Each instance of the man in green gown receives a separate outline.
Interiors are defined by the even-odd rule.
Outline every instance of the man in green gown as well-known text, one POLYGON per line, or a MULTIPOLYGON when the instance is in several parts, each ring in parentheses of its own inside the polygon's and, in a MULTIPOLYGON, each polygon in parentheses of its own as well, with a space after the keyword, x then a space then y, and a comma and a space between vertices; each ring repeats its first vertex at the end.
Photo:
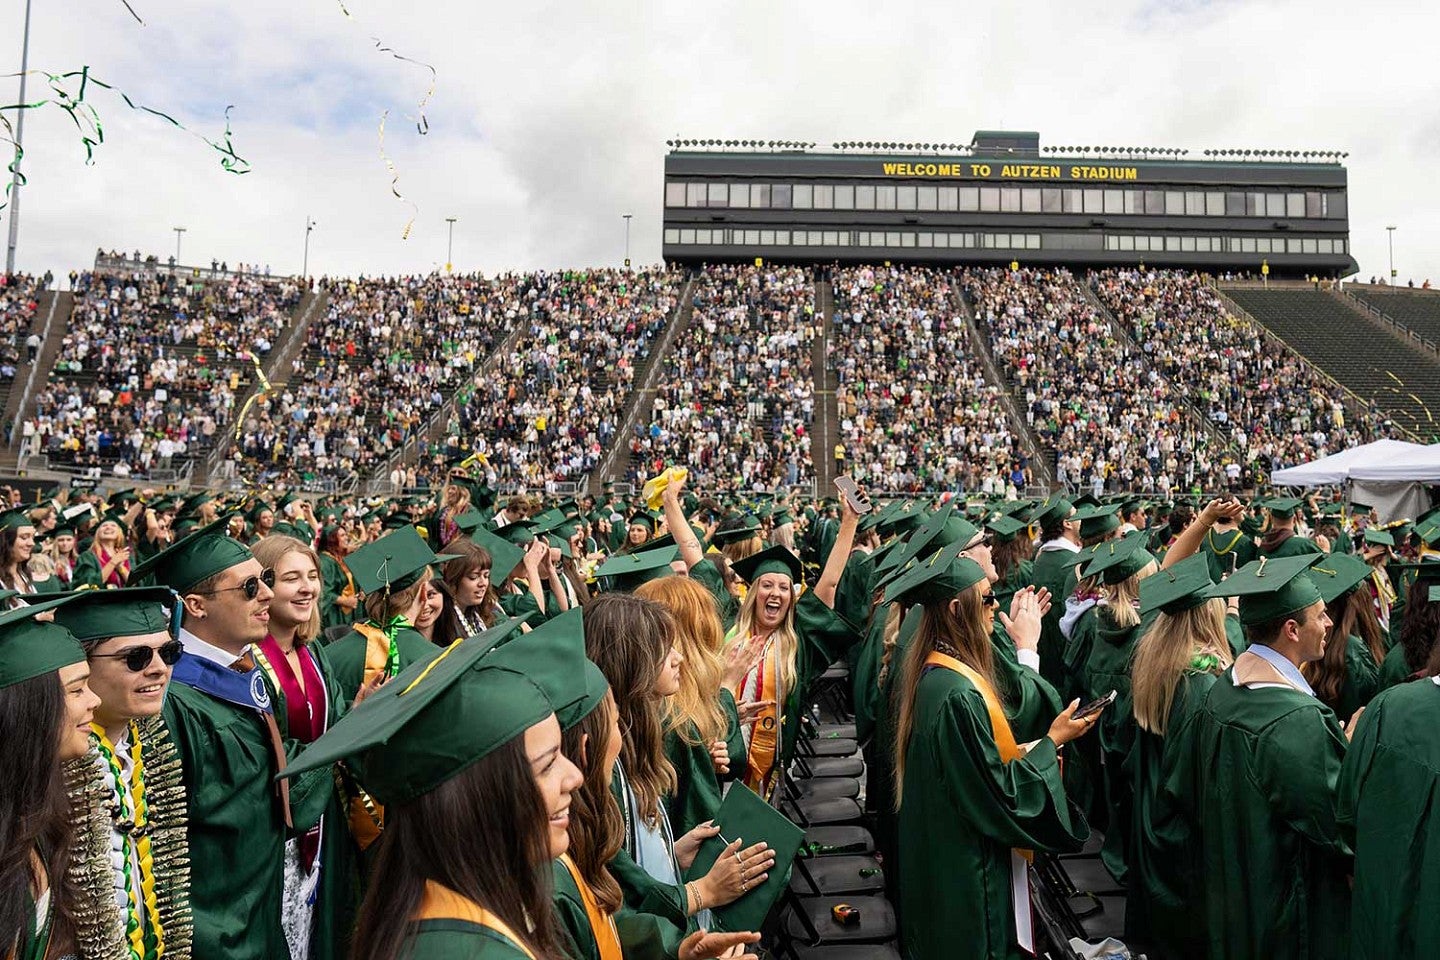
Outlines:
POLYGON ((1330 625, 1319 590, 1304 570, 1322 557, 1317 555, 1255 561, 1213 589, 1213 596, 1240 596, 1239 613, 1251 645, 1210 687, 1199 707, 1168 733, 1177 752, 1156 800, 1163 809, 1173 804, 1193 830, 1200 853, 1199 879, 1204 901, 1193 906, 1202 913, 1210 960, 1342 958, 1348 956, 1351 849, 1342 837, 1336 815, 1336 789, 1348 738, 1330 709, 1316 699, 1298 667, 1322 657, 1330 625))
POLYGON ((271 779, 300 751, 299 743, 282 739, 273 712, 274 691, 256 666, 249 649, 266 635, 271 591, 260 565, 244 545, 220 534, 225 517, 158 553, 132 571, 132 584, 149 577, 179 593, 184 609, 179 637, 186 651, 176 666, 162 713, 180 756, 188 799, 194 957, 233 960, 271 960, 289 955, 282 923, 285 842, 317 824, 333 794, 333 778, 328 767, 294 779, 287 790, 277 788, 271 779))
POLYGON ((1270 518, 1270 526, 1264 537, 1257 544, 1258 556, 1278 559, 1323 554, 1320 548, 1312 539, 1301 536, 1296 532, 1296 516, 1303 502, 1296 498, 1276 498, 1264 502, 1270 518))
POLYGON ((1068 500, 1058 496, 1051 498, 1037 508, 1032 520, 1040 524, 1042 541, 1033 563, 1031 584, 1038 589, 1048 590, 1053 604, 1043 618, 1039 649, 1041 675, 1056 689, 1063 689, 1065 681, 1062 655, 1066 641, 1060 629, 1060 618, 1064 612, 1065 584, 1079 558, 1080 546, 1079 522, 1072 519, 1075 509, 1068 500))

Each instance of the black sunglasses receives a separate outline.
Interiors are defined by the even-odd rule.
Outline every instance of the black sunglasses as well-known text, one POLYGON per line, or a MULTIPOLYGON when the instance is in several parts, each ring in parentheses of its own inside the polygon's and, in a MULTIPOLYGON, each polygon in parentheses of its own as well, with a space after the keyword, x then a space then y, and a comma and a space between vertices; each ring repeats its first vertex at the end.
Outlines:
POLYGON ((274 570, 265 570, 260 576, 252 576, 236 586, 206 591, 190 591, 204 595, 212 595, 217 593, 238 590, 243 591, 247 600, 253 600, 257 597, 261 583, 272 590, 276 581, 274 570))
POLYGON ((147 669, 152 662, 154 655, 158 654, 162 662, 169 667, 175 665, 183 654, 183 644, 178 640, 171 640, 157 648, 142 646, 131 647, 113 654, 92 654, 92 656, 107 659, 120 659, 131 672, 139 673, 147 669))
POLYGON ((983 595, 982 600, 984 606, 988 608, 998 608, 999 604, 999 600, 992 593, 983 595))

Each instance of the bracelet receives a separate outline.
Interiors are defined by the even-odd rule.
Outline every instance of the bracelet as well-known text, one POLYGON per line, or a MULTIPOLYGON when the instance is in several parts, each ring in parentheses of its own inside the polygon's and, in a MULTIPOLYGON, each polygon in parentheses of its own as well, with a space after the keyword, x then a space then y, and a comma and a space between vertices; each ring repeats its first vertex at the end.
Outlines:
POLYGON ((694 897, 695 903, 695 913, 705 909, 705 904, 696 882, 689 882, 684 885, 688 892, 694 897))

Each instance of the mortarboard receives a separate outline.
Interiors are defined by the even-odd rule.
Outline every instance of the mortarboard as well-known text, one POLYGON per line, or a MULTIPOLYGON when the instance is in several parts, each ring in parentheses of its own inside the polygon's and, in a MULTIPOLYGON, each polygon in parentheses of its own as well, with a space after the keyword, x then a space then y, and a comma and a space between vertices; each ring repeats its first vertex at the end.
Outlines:
POLYGON ((1214 598, 1210 590, 1213 586, 1207 557, 1198 552, 1140 581, 1139 588, 1139 610, 1142 615, 1158 610, 1169 615, 1175 615, 1198 606, 1214 598))
POLYGON ((771 910, 788 885, 791 865, 804 839, 804 831, 742 783, 736 783, 730 787, 714 818, 719 834, 703 841, 687 877, 701 877, 711 869, 730 841, 743 838, 746 843, 764 841, 774 852, 775 861, 764 882, 744 893, 737 901, 710 910, 716 929, 734 932, 760 930, 771 910))
POLYGON ((429 565, 456 558, 452 555, 436 555, 415 527, 407 526, 359 548, 345 559, 358 590, 367 595, 380 591, 398 592, 416 584, 429 565))
POLYGON ((1064 497, 1057 494, 1047 499, 1036 507, 1030 518, 1032 522, 1038 523, 1043 526, 1068 517, 1074 507, 1072 503, 1064 497))
POLYGON ((1307 574, 1317 588, 1323 601, 1328 604, 1342 596, 1367 579, 1374 569, 1362 560, 1352 555, 1339 553, 1326 556, 1320 562, 1308 569, 1307 574))
POLYGON ((144 585, 147 577, 153 577, 155 584, 171 588, 183 596, 194 586, 215 575, 252 558, 252 552, 244 545, 223 533, 230 519, 230 515, 221 515, 215 520, 136 565, 131 570, 128 583, 134 586, 144 585))
POLYGON ((69 630, 57 623, 36 621, 35 614, 54 609, 64 603, 65 598, 36 603, 0 613, 0 690, 86 660, 84 651, 69 630))
POLYGON ((173 633, 173 616, 178 597, 169 587, 142 587, 104 590, 83 590, 67 595, 67 601, 55 611, 55 622, 65 627, 82 644, 87 646, 118 637, 140 636, 163 632, 173 633))
POLYGON ((670 566, 679 556, 678 547, 671 546, 658 549, 617 555, 608 559, 595 570, 595 577, 611 577, 615 589, 622 591, 631 591, 646 582, 672 574, 670 566))
POLYGON ((474 544, 487 552, 491 558, 492 582, 497 586, 505 581, 522 562, 524 555, 523 549, 483 529, 475 529, 468 537, 474 544))
POLYGON ((1368 527, 1364 532, 1364 543, 1371 546, 1383 546, 1391 548, 1395 548, 1395 540, 1391 533, 1385 530, 1373 527, 1368 527))
POLYGON ((1313 580, 1305 573, 1309 567, 1325 558, 1318 554, 1306 554, 1300 556, 1274 559, 1266 558, 1251 562, 1233 573, 1224 581, 1210 589, 1211 596, 1239 596, 1239 614, 1241 623, 1248 626, 1265 623, 1297 613, 1320 601, 1321 595, 1313 580))
POLYGON ((1009 515, 1002 514, 986 522, 986 528, 993 532, 997 540, 1004 542, 1009 542, 1015 540, 1021 532, 1028 530, 1029 525, 1009 515))
POLYGON ((773 545, 748 557, 731 564, 732 569, 742 580, 753 584, 758 578, 767 574, 782 574, 788 576, 794 585, 802 580, 803 567, 799 557, 782 545, 773 545))
POLYGON ((1273 517, 1280 519, 1285 519, 1293 517, 1302 505, 1302 501, 1297 498, 1274 498, 1264 501, 1261 505, 1268 509, 1273 517))
POLYGON ((1071 519, 1080 521, 1080 537, 1087 539, 1103 535, 1120 528, 1119 506, 1105 506, 1089 505, 1089 506, 1077 508, 1071 519))
POLYGON ((1077 575, 1083 577, 1100 576, 1105 584, 1120 584, 1156 560, 1144 547, 1149 538, 1144 531, 1136 531, 1122 538, 1105 541, 1091 548, 1091 555, 1083 568, 1077 570, 1077 575))
POLYGON ((978 563, 960 555, 965 545, 953 543, 935 552, 926 562, 915 561, 904 568, 905 572, 887 584, 883 598, 884 603, 902 602, 912 603, 945 602, 985 578, 985 573, 978 563))

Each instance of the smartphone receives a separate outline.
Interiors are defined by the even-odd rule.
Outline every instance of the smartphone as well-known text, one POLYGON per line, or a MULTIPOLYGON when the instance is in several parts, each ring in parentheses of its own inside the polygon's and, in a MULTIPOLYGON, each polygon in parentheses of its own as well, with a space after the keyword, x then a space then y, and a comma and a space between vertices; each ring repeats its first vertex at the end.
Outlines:
POLYGON ((850 507, 858 514, 866 514, 872 509, 872 505, 851 476, 845 475, 835 478, 835 485, 850 507))
POLYGON ((1118 692, 1112 689, 1109 693, 1080 707, 1073 715, 1072 719, 1081 720, 1098 713, 1113 703, 1117 698, 1118 692))

